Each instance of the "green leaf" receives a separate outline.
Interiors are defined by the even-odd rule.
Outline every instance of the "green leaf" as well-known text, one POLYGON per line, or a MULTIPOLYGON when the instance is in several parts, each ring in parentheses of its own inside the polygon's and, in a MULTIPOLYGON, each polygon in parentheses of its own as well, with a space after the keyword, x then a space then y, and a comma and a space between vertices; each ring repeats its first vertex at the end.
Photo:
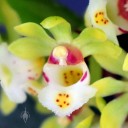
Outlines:
POLYGON ((20 19, 16 11, 10 6, 6 0, 0 0, 0 12, 1 16, 0 17, 2 17, 3 21, 4 25, 5 24, 8 34, 8 40, 9 38, 8 42, 12 41, 18 38, 19 37, 17 33, 16 33, 13 28, 16 24, 17 25, 21 23, 20 20, 20 19))
POLYGON ((21 0, 20 2, 16 0, 8 0, 9 3, 17 12, 19 14, 22 21, 22 23, 27 22, 31 20, 33 22, 39 23, 43 19, 50 16, 61 16, 68 20, 71 23, 74 28, 78 27, 79 24, 79 26, 84 23, 82 22, 81 18, 79 18, 71 11, 65 7, 61 4, 60 5, 57 1, 53 0, 31 0, 31 4, 29 0, 21 0))
POLYGON ((96 97, 96 103, 98 108, 102 113, 102 111, 106 105, 106 101, 101 97, 96 97))
POLYGON ((15 27, 15 29, 20 35, 30 37, 39 39, 43 41, 44 42, 48 43, 53 46, 55 46, 55 42, 56 44, 55 40, 50 37, 41 26, 35 23, 29 22, 27 23, 25 23, 15 27))
POLYGON ((127 54, 124 61, 123 68, 124 71, 128 71, 128 54, 127 54))
POLYGON ((36 59, 43 56, 49 56, 53 48, 53 46, 50 46, 48 43, 48 45, 43 42, 41 41, 43 40, 39 40, 34 38, 22 38, 20 39, 19 39, 15 41, 11 44, 9 46, 9 51, 13 53, 15 55, 20 57, 24 59, 36 59))
POLYGON ((70 24, 64 19, 61 17, 56 16, 52 16, 50 17, 49 17, 42 21, 41 24, 44 28, 48 29, 53 35, 56 40, 57 40, 57 43, 70 43, 72 41, 71 28, 70 24))
POLYGON ((126 116, 127 118, 128 110, 128 93, 125 94, 114 100, 108 103, 107 105, 102 112, 101 118, 100 122, 101 128, 121 128, 122 125, 125 120, 126 116))
POLYGON ((12 113, 16 108, 17 105, 15 105, 17 104, 9 100, 7 96, 6 96, 4 92, 2 92, 1 95, 0 107, 1 111, 4 115, 8 115, 12 113))
POLYGON ((103 97, 115 94, 124 92, 128 91, 128 85, 127 87, 128 83, 126 82, 125 82, 118 80, 115 79, 110 77, 106 77, 108 78, 104 78, 93 83, 93 84, 91 85, 97 89, 96 96, 99 97, 103 97))
POLYGON ((91 126, 91 125, 94 115, 91 115, 89 116, 83 120, 79 123, 78 124, 75 128, 90 128, 91 126))
POLYGON ((44 124, 41 124, 40 128, 67 128, 63 126, 65 124, 61 124, 61 126, 58 122, 58 121, 57 117, 53 116, 54 117, 51 117, 47 119, 42 123, 44 124))

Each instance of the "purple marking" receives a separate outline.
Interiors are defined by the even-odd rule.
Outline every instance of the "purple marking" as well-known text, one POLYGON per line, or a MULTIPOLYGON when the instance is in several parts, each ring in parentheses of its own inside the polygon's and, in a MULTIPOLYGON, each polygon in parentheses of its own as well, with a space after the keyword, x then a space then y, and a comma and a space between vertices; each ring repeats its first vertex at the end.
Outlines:
POLYGON ((49 80, 49 79, 45 73, 44 71, 42 75, 43 75, 43 77, 48 84, 49 80))
POLYGON ((59 64, 59 62, 55 57, 54 59, 53 55, 50 55, 48 61, 48 63, 55 64, 59 64))
POLYGON ((81 79, 81 82, 84 81, 87 76, 87 70, 81 79))

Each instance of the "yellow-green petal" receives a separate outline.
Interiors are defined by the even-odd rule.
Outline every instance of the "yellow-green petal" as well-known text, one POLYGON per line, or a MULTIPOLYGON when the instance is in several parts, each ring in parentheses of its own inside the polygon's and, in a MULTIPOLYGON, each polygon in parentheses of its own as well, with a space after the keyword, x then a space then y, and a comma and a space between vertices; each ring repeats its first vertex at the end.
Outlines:
POLYGON ((106 101, 101 97, 96 97, 96 103, 98 108, 102 113, 102 111, 106 105, 106 101))
POLYGON ((1 111, 4 115, 8 115, 12 113, 15 109, 17 105, 15 105, 17 104, 13 102, 8 99, 8 98, 4 93, 3 91, 1 94, 0 103, 0 107, 1 111))
POLYGON ((43 20, 41 23, 42 26, 50 31, 59 44, 62 43, 70 43, 72 40, 71 27, 69 23, 64 19, 62 17, 56 16, 52 16, 50 17, 49 17, 43 20))
POLYGON ((35 59, 45 56, 49 56, 49 55, 51 52, 53 48, 54 47, 49 45, 51 44, 46 44, 40 40, 38 39, 26 37, 27 38, 22 38, 15 41, 11 44, 9 46, 9 51, 15 55, 20 57, 24 59, 35 59))
POLYGON ((49 36, 41 26, 35 23, 29 22, 27 23, 26 23, 16 26, 15 29, 20 35, 28 37, 36 38, 41 40, 45 43, 49 43, 47 44, 52 45, 54 46, 56 42, 55 41, 54 39, 49 36))
MULTIPOLYGON (((116 54, 116 50, 118 55, 117 58, 112 58, 115 56, 112 56, 108 55, 109 50, 108 52, 105 52, 106 50, 105 51, 103 47, 104 53, 105 54, 96 54, 92 56, 95 58, 95 59, 100 65, 102 67, 108 71, 122 76, 126 78, 128 78, 128 72, 124 71, 123 72, 123 67, 122 69, 124 61, 126 54, 122 49, 122 51, 120 55, 119 56, 118 51, 121 52, 117 49, 113 49, 115 50, 115 54, 114 52, 113 55, 116 54)), ((119 48, 118 45, 117 47, 119 48)))
POLYGON ((90 43, 92 41, 103 41, 107 40, 107 37, 105 33, 101 30, 96 28, 88 27, 89 28, 85 28, 76 39, 74 39, 72 43, 76 46, 81 47, 88 43, 90 43))
POLYGON ((123 68, 124 71, 128 71, 128 54, 127 54, 124 61, 123 68))
POLYGON ((79 123, 78 124, 75 128, 90 128, 91 126, 91 125, 94 115, 91 115, 89 116, 83 120, 79 123))
POLYGON ((115 79, 110 77, 106 77, 108 78, 104 78, 100 80, 99 80, 92 84, 92 86, 96 88, 97 89, 96 96, 99 97, 103 97, 119 93, 123 92, 128 91, 128 85, 127 87, 128 83, 126 82, 125 82, 118 80, 115 79))
POLYGON ((122 125, 125 120, 126 116, 127 118, 128 110, 128 93, 125 94, 114 100, 108 103, 107 105, 102 112, 100 123, 101 128, 121 128, 122 125))
POLYGON ((82 53, 83 53, 84 57, 86 57, 90 55, 100 54, 104 56, 105 58, 106 54, 108 56, 112 56, 110 57, 116 58, 120 55, 122 50, 121 49, 121 48, 116 45, 112 42, 108 40, 107 39, 106 34, 102 31, 100 29, 92 28, 85 28, 82 32, 77 38, 73 40, 73 45, 74 45, 80 49, 81 49, 82 53))

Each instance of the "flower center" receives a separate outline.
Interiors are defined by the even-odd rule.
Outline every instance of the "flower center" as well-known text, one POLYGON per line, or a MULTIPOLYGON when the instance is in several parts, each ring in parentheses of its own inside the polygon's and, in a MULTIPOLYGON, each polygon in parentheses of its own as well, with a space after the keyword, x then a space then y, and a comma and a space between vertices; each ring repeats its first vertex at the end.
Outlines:
POLYGON ((94 18, 96 23, 99 25, 105 25, 109 23, 109 20, 106 18, 105 17, 104 13, 105 14, 103 11, 99 11, 95 14, 95 18, 94 18))
POLYGON ((59 93, 56 98, 56 102, 55 100, 57 106, 59 106, 61 108, 66 108, 70 105, 71 101, 71 98, 69 94, 65 93, 59 93))
POLYGON ((67 49, 63 46, 60 46, 56 47, 53 51, 53 56, 59 61, 59 65, 66 65, 66 60, 68 53, 67 49))
POLYGON ((68 44, 64 44, 59 46, 58 46, 53 49, 53 51, 49 57, 48 62, 49 63, 53 64, 66 65, 74 65, 79 63, 83 61, 84 60, 82 54, 80 50, 73 46, 68 44))
POLYGON ((60 81, 63 82, 61 84, 65 86, 69 86, 76 83, 78 81, 79 81, 83 74, 83 72, 81 68, 77 67, 67 67, 63 68, 63 69, 60 73, 60 77, 61 77, 60 81))

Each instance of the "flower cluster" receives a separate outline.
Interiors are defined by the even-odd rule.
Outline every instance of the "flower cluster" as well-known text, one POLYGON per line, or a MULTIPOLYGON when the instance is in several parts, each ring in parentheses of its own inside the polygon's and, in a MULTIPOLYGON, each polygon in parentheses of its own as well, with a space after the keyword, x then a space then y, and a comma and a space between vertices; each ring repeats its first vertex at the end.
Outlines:
POLYGON ((76 126, 81 128, 81 126, 90 127, 95 112, 89 106, 97 107, 101 114, 100 124, 102 128, 119 128, 127 116, 128 106, 127 100, 128 96, 127 77, 128 79, 128 54, 119 46, 119 42, 116 35, 127 33, 128 27, 126 27, 127 14, 125 13, 128 11, 127 6, 128 2, 122 7, 121 5, 123 4, 121 0, 116 0, 115 12, 113 11, 111 15, 108 13, 113 7, 113 2, 109 0, 89 0, 89 4, 85 14, 85 22, 86 28, 83 29, 79 35, 75 35, 72 33, 70 24, 63 18, 58 16, 52 16, 43 20, 40 25, 30 22, 19 25, 15 27, 15 30, 21 37, 15 40, 8 45, 4 42, 0 42, 0 79, 2 88, 10 100, 16 103, 22 103, 26 101, 27 93, 36 96, 41 105, 47 108, 60 117, 66 117, 71 120, 73 116, 78 114, 78 118, 83 112, 85 119, 76 126), (110 72, 121 76, 125 80, 120 80, 110 77, 103 78, 98 76, 99 75, 95 67, 100 65, 100 72, 102 68, 110 72), (111 101, 107 104, 104 98, 105 97, 117 94, 122 94, 116 99, 111 101), (84 60, 88 56, 95 59, 99 65, 93 60, 92 63, 89 59, 88 62, 84 60), (92 82, 91 77, 94 75, 100 77, 92 82), (106 121, 111 120, 111 125, 106 121), (119 11, 121 16, 117 15, 119 11), (116 17, 114 19, 110 17, 116 17))

